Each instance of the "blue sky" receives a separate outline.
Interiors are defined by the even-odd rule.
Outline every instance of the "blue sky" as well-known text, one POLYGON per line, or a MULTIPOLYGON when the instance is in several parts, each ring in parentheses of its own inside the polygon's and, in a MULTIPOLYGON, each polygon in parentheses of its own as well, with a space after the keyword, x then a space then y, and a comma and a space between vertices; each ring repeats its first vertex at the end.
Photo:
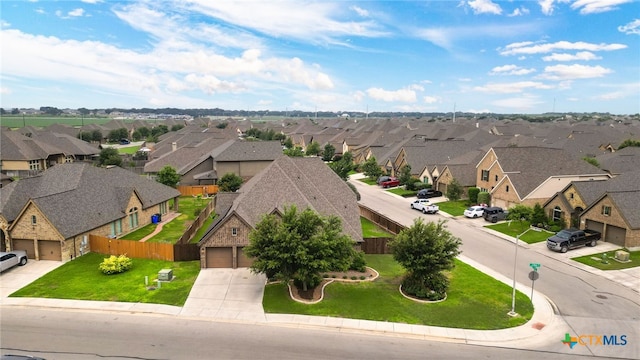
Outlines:
POLYGON ((1 108, 53 106, 60 108, 163 108, 220 108, 233 110, 404 111, 437 112, 465 111, 481 113, 608 112, 615 114, 640 113, 640 2, 636 0, 444 1, 331 1, 247 0, 225 1, 195 0, 167 1, 0 1, 1 108))

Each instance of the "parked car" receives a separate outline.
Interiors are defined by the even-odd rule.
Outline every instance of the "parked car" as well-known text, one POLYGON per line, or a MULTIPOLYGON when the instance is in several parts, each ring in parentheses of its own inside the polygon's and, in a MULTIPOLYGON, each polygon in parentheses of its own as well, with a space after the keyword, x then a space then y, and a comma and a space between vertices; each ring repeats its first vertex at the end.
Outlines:
POLYGON ((430 203, 429 200, 425 199, 417 199, 410 204, 411 208, 414 209, 421 211, 425 214, 434 214, 438 212, 440 208, 436 205, 430 203))
POLYGON ((119 143, 121 144, 119 145, 129 145, 130 143, 131 142, 127 139, 120 139, 119 143))
POLYGON ((400 185, 400 181, 396 178, 391 177, 389 180, 381 182, 380 185, 381 186, 384 188, 395 187, 400 185))
POLYGON ((574 228, 564 229, 547 239, 547 247, 551 250, 558 251, 565 253, 570 249, 571 249, 583 246, 596 246, 597 241, 601 239, 601 233, 597 231, 588 229, 582 230, 574 228))
POLYGON ((475 218, 482 217, 484 213, 484 211, 486 207, 481 205, 475 205, 477 206, 472 206, 468 208, 464 211, 464 216, 468 218, 475 218))
POLYGON ((380 176, 377 180, 377 184, 380 184, 382 182, 387 181, 391 179, 391 176, 381 175, 383 176, 380 176))
POLYGON ((500 207, 488 207, 484 209, 483 214, 484 219, 493 223, 496 223, 497 221, 504 220, 506 219, 508 212, 504 210, 500 207))
POLYGON ((23 266, 27 263, 28 259, 26 251, 22 250, 13 250, 15 251, 4 252, 0 252, 0 272, 7 270, 17 265, 23 266))
POLYGON ((417 194, 417 198, 422 199, 432 198, 435 197, 439 197, 443 195, 442 192, 436 190, 430 189, 420 189, 417 194))

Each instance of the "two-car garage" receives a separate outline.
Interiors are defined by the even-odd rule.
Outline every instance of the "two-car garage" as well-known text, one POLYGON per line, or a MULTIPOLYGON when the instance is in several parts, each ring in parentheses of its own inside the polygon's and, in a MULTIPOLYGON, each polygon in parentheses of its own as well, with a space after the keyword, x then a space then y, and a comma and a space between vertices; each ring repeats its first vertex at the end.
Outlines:
POLYGON ((603 241, 618 245, 622 247, 625 247, 626 229, 621 227, 620 227, 609 224, 607 224, 589 219, 587 219, 585 224, 587 229, 595 230, 601 232, 604 236, 603 241))
MULTIPOLYGON (((62 260, 61 247, 60 241, 48 240, 37 240, 38 252, 37 251, 38 260, 47 260, 60 261, 62 260)), ((36 259, 36 253, 33 239, 12 239, 12 245, 14 250, 25 250, 29 259, 36 259)))
POLYGON ((237 246, 231 247, 206 247, 206 253, 205 268, 230 268, 249 267, 253 262, 253 260, 244 254, 243 247, 237 246))

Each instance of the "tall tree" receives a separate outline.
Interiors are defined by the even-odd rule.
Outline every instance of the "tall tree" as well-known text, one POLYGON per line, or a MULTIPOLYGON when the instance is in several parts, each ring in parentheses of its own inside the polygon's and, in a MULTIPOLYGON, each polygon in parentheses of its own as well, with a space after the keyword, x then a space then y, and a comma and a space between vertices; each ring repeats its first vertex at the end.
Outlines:
POLYGON ((112 165, 121 166, 122 162, 122 159, 117 149, 111 148, 104 148, 99 155, 99 165, 105 166, 112 165))
POLYGON ((393 252, 393 258, 407 270, 407 274, 402 282, 402 290, 409 295, 435 300, 444 298, 449 282, 443 271, 452 269, 455 265, 454 260, 460 252, 459 247, 462 241, 450 233, 445 226, 445 221, 431 222, 425 224, 421 218, 415 218, 412 226, 404 229, 389 244, 393 252))
POLYGON ((242 177, 233 173, 229 172, 224 175, 217 183, 219 187, 220 191, 229 192, 234 192, 238 190, 241 186, 243 181, 242 177))
POLYGON ((322 154, 322 160, 326 162, 328 162, 332 160, 335 154, 335 147, 329 143, 327 143, 324 147, 322 154))
POLYGON ((317 156, 321 151, 321 149, 319 143, 315 141, 312 141, 306 149, 305 154, 309 156, 317 156))
POLYGON ((180 180, 180 176, 173 167, 169 166, 165 166, 157 173, 157 181, 163 184, 171 187, 176 188, 180 180))
POLYGON ((453 178, 451 182, 447 187, 447 190, 446 194, 447 198, 451 201, 456 201, 460 199, 463 192, 463 188, 456 178, 453 178))
POLYGON ((408 164, 403 166, 400 170, 400 175, 399 173, 398 180, 399 180, 401 185, 405 185, 406 186, 411 184, 415 181, 412 177, 411 173, 412 169, 410 165, 408 164))
POLYGON ((370 179, 374 180, 376 179, 384 173, 378 164, 376 158, 373 156, 368 159, 365 162, 362 166, 362 170, 365 176, 366 176, 370 179))
POLYGON ((345 152, 340 160, 329 163, 329 167, 336 172, 337 175, 344 180, 347 180, 349 176, 349 172, 353 169, 352 157, 350 152, 345 152))
POLYGON ((355 254, 352 240, 346 235, 342 233, 342 225, 340 219, 333 215, 323 217, 309 208, 299 213, 294 205, 285 209, 281 219, 273 214, 265 215, 262 219, 249 234, 250 244, 244 248, 245 254, 255 258, 251 268, 254 272, 263 273, 270 277, 274 277, 283 281, 295 280, 301 284, 304 291, 317 286, 321 281, 320 273, 328 271, 343 271, 347 270, 355 254))

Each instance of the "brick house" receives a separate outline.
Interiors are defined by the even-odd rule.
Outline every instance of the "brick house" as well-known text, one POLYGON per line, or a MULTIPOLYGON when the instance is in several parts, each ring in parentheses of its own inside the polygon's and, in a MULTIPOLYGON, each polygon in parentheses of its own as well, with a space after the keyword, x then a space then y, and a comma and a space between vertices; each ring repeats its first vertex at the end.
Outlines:
POLYGON ((180 193, 175 189, 139 176, 132 172, 118 167, 106 168, 98 168, 86 163, 69 163, 57 165, 45 171, 41 175, 13 182, 0 190, 0 224, 3 249, 27 251, 28 257, 37 260, 67 261, 90 251, 88 238, 90 234, 117 238, 150 223, 152 215, 157 213, 164 214, 169 211, 169 201, 173 199, 175 204, 180 193))
POLYGON ((491 202, 493 206, 499 206, 506 209, 518 203, 533 207, 536 203, 543 204, 556 193, 573 181, 594 180, 605 180, 610 178, 609 174, 561 149, 538 147, 492 147, 476 165, 476 186, 482 190, 491 193, 491 202))
POLYGON ((215 211, 218 217, 199 242, 201 263, 201 268, 233 268, 250 266, 252 261, 244 255, 243 248, 249 244, 249 233, 265 214, 283 214, 285 208, 294 205, 300 210, 309 208, 324 216, 336 214, 342 221, 343 232, 348 235, 357 243, 362 242, 362 232, 356 195, 336 174, 317 157, 292 158, 283 155, 261 172, 246 183, 235 193, 218 193, 215 211))

